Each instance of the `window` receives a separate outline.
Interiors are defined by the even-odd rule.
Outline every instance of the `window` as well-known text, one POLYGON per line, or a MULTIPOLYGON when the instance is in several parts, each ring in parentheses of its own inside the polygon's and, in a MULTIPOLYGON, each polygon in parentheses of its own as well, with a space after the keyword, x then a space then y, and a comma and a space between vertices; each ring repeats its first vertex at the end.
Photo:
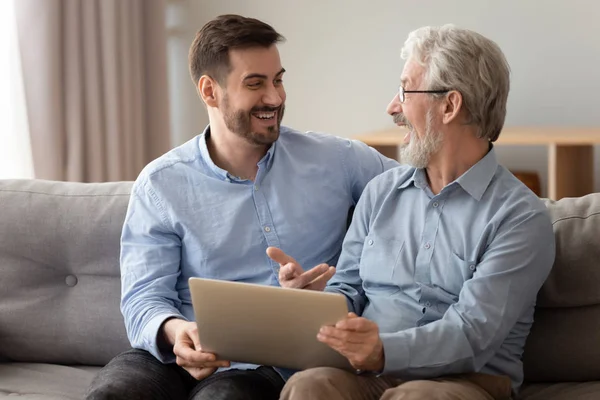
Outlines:
POLYGON ((16 21, 13 0, 1 0, 0 5, 0 179, 15 178, 34 178, 33 166, 27 119, 23 84, 17 40, 16 21))

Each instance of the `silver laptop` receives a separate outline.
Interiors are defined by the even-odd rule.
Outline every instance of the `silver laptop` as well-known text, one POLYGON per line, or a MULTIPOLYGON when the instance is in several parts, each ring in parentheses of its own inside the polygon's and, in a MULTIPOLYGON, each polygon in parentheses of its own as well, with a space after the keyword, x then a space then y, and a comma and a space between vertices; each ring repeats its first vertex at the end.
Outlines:
POLYGON ((225 281, 197 278, 190 278, 189 282, 196 321, 202 349, 207 352, 215 353, 218 359, 301 370, 314 367, 326 366, 352 370, 346 358, 315 338, 321 326, 334 324, 345 317, 348 311, 345 296, 338 294, 225 281))

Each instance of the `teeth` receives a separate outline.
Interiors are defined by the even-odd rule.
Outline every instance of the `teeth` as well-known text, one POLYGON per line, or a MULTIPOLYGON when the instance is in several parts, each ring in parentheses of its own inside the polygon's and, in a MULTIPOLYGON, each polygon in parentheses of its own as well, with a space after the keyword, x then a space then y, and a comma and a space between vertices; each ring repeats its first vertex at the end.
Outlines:
POLYGON ((257 113, 253 114, 258 118, 263 119, 269 119, 274 118, 275 114, 274 112, 259 112, 261 113, 257 113))

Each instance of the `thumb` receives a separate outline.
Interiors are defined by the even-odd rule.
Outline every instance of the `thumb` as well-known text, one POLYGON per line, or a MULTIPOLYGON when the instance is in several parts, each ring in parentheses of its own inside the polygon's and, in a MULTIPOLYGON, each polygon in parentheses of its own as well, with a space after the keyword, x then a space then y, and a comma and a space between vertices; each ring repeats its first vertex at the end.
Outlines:
POLYGON ((358 318, 358 315, 353 312, 349 312, 348 314, 348 318, 358 318))
POLYGON ((201 350, 201 346, 196 324, 194 322, 193 325, 190 325, 190 328, 186 330, 187 336, 192 340, 194 347, 195 351, 199 351, 201 350))

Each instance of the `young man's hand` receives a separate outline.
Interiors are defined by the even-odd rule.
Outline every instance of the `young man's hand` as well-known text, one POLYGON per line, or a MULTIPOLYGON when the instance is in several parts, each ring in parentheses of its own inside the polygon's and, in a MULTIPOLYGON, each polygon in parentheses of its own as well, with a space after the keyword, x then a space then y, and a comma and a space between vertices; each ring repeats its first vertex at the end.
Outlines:
POLYGON ((305 272, 297 261, 293 258, 285 253, 281 249, 274 247, 267 247, 267 255, 274 261, 279 263, 280 267, 278 279, 281 286, 287 288, 294 288, 314 290, 319 291, 323 291, 328 281, 335 273, 335 267, 329 265, 324 263, 320 264, 305 272))
POLYGON ((176 357, 176 363, 183 368, 192 376, 197 380, 201 380, 211 375, 220 367, 230 367, 230 361, 217 360, 214 354, 201 351, 201 347, 196 323, 174 318, 166 321, 163 326, 163 331, 168 342, 173 344, 173 351, 176 357))

